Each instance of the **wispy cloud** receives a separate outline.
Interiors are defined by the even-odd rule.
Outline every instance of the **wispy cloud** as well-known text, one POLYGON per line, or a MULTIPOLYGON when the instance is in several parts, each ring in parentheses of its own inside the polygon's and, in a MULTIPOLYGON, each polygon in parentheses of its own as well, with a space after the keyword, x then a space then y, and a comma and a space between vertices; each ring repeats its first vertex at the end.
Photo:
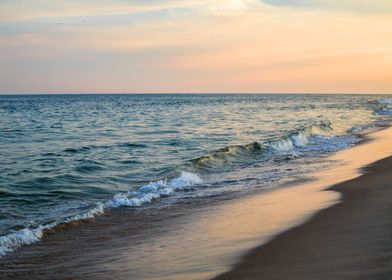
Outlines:
POLYGON ((392 13, 392 1, 388 0, 360 0, 362 1, 355 0, 261 0, 267 4, 277 6, 283 6, 296 8, 311 9, 325 10, 346 11, 350 12, 373 13, 392 13))
POLYGON ((188 0, 153 0, 149 1, 135 0, 131 1, 123 0, 108 1, 96 0, 87 1, 79 0, 58 0, 54 1, 44 0, 20 0, 16 1, 8 0, 2 0, 0 12, 0 21, 16 21, 58 17, 59 18, 72 17, 112 16, 131 15, 142 13, 158 12, 164 10, 169 10, 174 11, 180 9, 203 9, 207 10, 212 8, 237 7, 243 3, 248 2, 254 2, 255 0, 188 0))
MULTIPOLYGON (((363 91, 362 89, 384 92, 392 89, 392 17, 376 13, 341 13, 338 4, 345 2, 345 12, 354 1, 315 1, 229 0, 182 0, 140 1, 117 0, 113 1, 95 0, 88 1, 76 0, 1 0, 0 8, 0 92, 205 92, 228 91, 232 92, 327 91, 363 91), (329 7, 327 13, 318 10, 322 2, 329 7)), ((355 1, 368 5, 368 1, 355 1)))

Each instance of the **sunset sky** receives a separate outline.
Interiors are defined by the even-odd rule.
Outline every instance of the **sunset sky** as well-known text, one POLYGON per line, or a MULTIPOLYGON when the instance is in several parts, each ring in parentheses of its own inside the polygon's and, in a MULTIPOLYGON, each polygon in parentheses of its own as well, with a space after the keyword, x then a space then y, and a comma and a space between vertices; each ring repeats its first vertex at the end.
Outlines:
POLYGON ((215 0, 111 0, 0 0, 0 93, 149 93, 226 92, 273 93, 277 92, 350 93, 392 93, 392 0, 386 0, 215 0))

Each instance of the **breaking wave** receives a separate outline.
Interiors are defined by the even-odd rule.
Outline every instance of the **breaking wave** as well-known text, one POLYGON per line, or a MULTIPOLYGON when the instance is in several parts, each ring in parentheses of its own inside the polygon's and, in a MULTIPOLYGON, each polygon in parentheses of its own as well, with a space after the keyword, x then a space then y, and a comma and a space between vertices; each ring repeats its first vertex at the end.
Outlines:
POLYGON ((302 127, 290 132, 279 138, 260 142, 254 142, 250 144, 229 146, 209 153, 201 157, 192 160, 193 165, 197 168, 214 168, 221 167, 228 163, 233 163, 265 154, 266 152, 281 153, 292 151, 296 148, 304 147, 309 143, 309 138, 313 135, 319 134, 323 135, 333 130, 332 122, 324 120, 310 125, 306 127, 302 127))
MULTIPOLYGON (((282 155, 295 152, 302 149, 309 149, 309 145, 317 152, 340 150, 353 145, 359 141, 355 134, 362 130, 361 126, 352 128, 347 135, 338 135, 332 124, 329 120, 320 120, 288 132, 279 137, 258 142, 254 142, 243 145, 231 145, 208 153, 191 161, 196 173, 205 169, 214 171, 227 165, 244 162, 250 159, 256 159, 260 157, 282 155)), ((179 177, 152 182, 133 191, 118 193, 105 202, 99 202, 93 205, 87 210, 81 211, 81 214, 68 217, 58 221, 43 225, 21 229, 0 237, 0 257, 12 252, 20 246, 37 242, 44 236, 46 232, 64 224, 91 219, 104 213, 106 209, 112 209, 122 207, 138 207, 164 197, 173 195, 177 192, 190 190, 203 184, 203 180, 198 175, 188 172, 182 172, 179 177)), ((378 101, 377 107, 373 112, 379 115, 392 115, 392 100, 387 99, 378 101)), ((97 147, 93 146, 86 146, 79 148, 70 148, 62 150, 68 154, 73 153, 81 153, 97 147)), ((143 148, 148 146, 142 144, 126 142, 117 144, 118 146, 128 148, 143 148)), ((93 167, 89 169, 77 170, 88 172, 93 167)), ((123 163, 130 163, 130 161, 123 161, 123 163)), ((99 146, 100 149, 107 146, 99 146)))
POLYGON ((202 179, 198 175, 188 172, 182 172, 179 177, 169 180, 163 180, 155 182, 152 182, 140 188, 136 191, 118 194, 117 194, 111 199, 104 203, 98 203, 92 208, 79 215, 67 218, 61 221, 39 226, 34 228, 25 228, 0 237, 0 257, 12 252, 19 247, 37 242, 44 236, 45 231, 53 229, 59 225, 66 224, 73 222, 91 219, 104 213, 106 209, 124 207, 122 206, 135 207, 141 206, 142 204, 149 203, 156 199, 174 194, 176 192, 192 188, 203 183, 202 179))

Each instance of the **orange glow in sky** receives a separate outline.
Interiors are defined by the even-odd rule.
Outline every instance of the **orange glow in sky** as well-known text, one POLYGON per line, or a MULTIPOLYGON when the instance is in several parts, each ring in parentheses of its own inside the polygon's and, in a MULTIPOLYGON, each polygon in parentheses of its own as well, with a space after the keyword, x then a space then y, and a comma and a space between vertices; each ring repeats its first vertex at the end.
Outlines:
POLYGON ((240 92, 273 93, 279 92, 308 93, 392 93, 392 2, 388 0, 366 0, 362 1, 344 0, 304 0, 300 1, 280 0, 212 0, 186 1, 171 0, 133 1, 119 0, 103 2, 98 0, 85 1, 79 0, 27 0, 15 1, 5 0, 0 3, 0 93, 26 93, 31 92, 54 93, 169 92, 240 92))

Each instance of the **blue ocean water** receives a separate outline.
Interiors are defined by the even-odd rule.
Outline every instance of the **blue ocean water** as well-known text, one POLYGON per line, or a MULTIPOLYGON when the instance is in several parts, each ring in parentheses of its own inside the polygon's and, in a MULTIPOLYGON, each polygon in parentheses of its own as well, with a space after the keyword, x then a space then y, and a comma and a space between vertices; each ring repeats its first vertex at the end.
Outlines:
POLYGON ((169 95, 54 95, 0 96, 0 256, 12 251, 21 245, 38 241, 46 230, 60 224, 76 220, 90 218, 103 213, 109 208, 126 207, 148 207, 164 201, 174 203, 181 199, 192 197, 216 197, 229 193, 237 195, 264 189, 273 189, 285 183, 306 178, 307 174, 317 169, 326 168, 334 163, 325 160, 325 155, 358 144, 362 131, 389 124, 391 116, 391 96, 329 95, 169 95))

